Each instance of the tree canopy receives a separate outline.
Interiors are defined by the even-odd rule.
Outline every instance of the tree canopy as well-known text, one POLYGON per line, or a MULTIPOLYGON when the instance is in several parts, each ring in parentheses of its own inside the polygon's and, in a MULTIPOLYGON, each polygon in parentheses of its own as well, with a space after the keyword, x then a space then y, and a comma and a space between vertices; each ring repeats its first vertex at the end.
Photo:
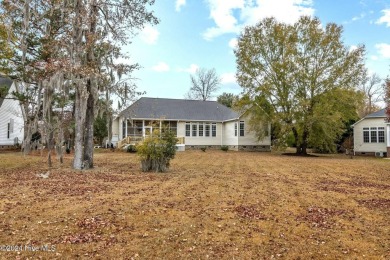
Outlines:
POLYGON ((227 93, 225 92, 223 93, 217 97, 217 102, 226 106, 227 107, 232 108, 239 99, 239 96, 232 93, 227 93))
MULTIPOLYGON (((273 125, 278 125, 279 130, 276 136, 275 145, 284 146, 291 132, 296 140, 298 154, 306 154, 308 146, 332 150, 336 139, 341 135, 345 127, 345 122, 356 116, 357 106, 362 99, 355 89, 362 83, 365 74, 364 59, 365 50, 363 45, 351 50, 342 42, 343 27, 330 23, 323 27, 319 19, 303 16, 295 23, 291 25, 279 22, 273 18, 266 18, 254 26, 246 27, 240 36, 238 42, 238 47, 235 51, 237 66, 237 75, 238 83, 242 86, 247 106, 252 108, 252 113, 257 123, 262 120, 270 120, 273 125)), ((257 133, 259 137, 264 136, 264 128, 258 128, 257 133)))
MULTIPOLYGON (((19 82, 27 82, 34 92, 26 98, 30 101, 24 107, 25 128, 24 149, 28 151, 32 133, 36 130, 38 123, 38 112, 42 111, 42 119, 45 125, 49 155, 54 134, 58 134, 58 144, 62 144, 63 136, 64 116, 58 117, 53 114, 54 106, 64 111, 69 100, 72 107, 72 115, 75 122, 74 137, 74 153, 73 168, 78 169, 93 167, 93 126, 95 117, 99 114, 98 107, 99 96, 106 99, 106 114, 110 114, 108 106, 112 103, 110 99, 112 94, 123 95, 127 99, 135 89, 134 85, 123 79, 122 75, 128 74, 140 67, 136 64, 130 65, 118 62, 119 58, 127 58, 120 49, 124 45, 130 43, 130 37, 147 24, 157 25, 158 20, 148 8, 154 4, 154 0, 136 0, 120 1, 112 0, 68 1, 54 0, 50 1, 38 0, 10 0, 0 2, 0 17, 7 26, 7 42, 11 47, 13 56, 7 65, 14 78, 19 82), (37 104, 35 110, 28 104, 37 104), (69 97, 74 97, 70 102, 69 97)), ((4 38, 2 32, 4 28, 0 27, 0 38, 4 38)), ((0 48, 0 55, 4 52, 0 48)))

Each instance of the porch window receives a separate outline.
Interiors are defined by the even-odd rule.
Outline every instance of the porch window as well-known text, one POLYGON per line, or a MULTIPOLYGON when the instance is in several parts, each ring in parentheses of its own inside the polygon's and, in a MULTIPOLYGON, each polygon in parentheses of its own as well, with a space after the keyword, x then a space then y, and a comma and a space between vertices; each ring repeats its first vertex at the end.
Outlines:
POLYGON ((9 140, 10 136, 10 123, 8 123, 7 126, 7 137, 9 140))
MULTIPOLYGON (((142 131, 143 125, 142 121, 136 121, 138 120, 130 121, 132 120, 128 121, 128 136, 142 136, 142 131)), ((145 125, 146 127, 146 124, 145 125)))
POLYGON ((162 130, 168 130, 176 136, 177 136, 177 121, 162 121, 162 130))
POLYGON ((370 136, 369 129, 368 127, 364 127, 363 130, 363 142, 365 143, 369 143, 370 141, 370 136))
POLYGON ((216 137, 216 123, 212 123, 212 137, 216 137))
POLYGON ((238 125, 236 121, 234 124, 234 135, 237 136, 238 132, 238 125))
POLYGON ((124 121, 122 121, 122 138, 126 138, 126 122, 124 121))
POLYGON ((205 125, 205 136, 208 137, 210 136, 210 125, 211 124, 207 123, 205 125))
POLYGON ((187 137, 190 137, 191 135, 191 127, 190 122, 186 122, 185 130, 186 128, 185 132, 185 136, 187 137))
POLYGON ((245 125, 244 121, 240 121, 240 135, 242 138, 245 134, 245 125))
POLYGON ((371 143, 377 143, 377 129, 376 127, 372 127, 370 128, 371 132, 371 143))
POLYGON ((192 123, 192 136, 195 137, 197 136, 197 123, 192 123))
POLYGON ((203 137, 204 127, 203 123, 199 123, 198 131, 198 135, 199 137, 203 137))

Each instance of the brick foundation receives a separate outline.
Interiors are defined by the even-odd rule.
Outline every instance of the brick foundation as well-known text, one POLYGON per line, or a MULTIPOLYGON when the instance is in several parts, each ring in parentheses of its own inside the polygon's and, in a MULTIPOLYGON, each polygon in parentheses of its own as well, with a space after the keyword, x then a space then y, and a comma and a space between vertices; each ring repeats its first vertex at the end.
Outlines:
POLYGON ((387 147, 387 158, 390 158, 390 147, 387 147))

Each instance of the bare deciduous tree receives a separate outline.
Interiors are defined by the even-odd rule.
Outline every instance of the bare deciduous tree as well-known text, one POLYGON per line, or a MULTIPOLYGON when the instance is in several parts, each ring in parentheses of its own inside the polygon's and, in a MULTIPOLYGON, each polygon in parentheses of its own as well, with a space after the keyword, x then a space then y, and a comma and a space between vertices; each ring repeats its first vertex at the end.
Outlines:
POLYGON ((361 117, 363 117, 379 109, 378 104, 378 102, 383 101, 383 89, 382 84, 380 84, 382 81, 378 74, 375 73, 368 77, 367 77, 363 84, 361 85, 360 89, 363 93, 365 96, 365 104, 362 110, 363 111, 359 111, 361 117))
POLYGON ((186 98, 190 99, 201 100, 205 101, 210 99, 215 92, 219 89, 220 79, 217 74, 215 69, 211 69, 209 70, 204 68, 200 68, 196 71, 195 75, 191 75, 191 82, 192 86, 189 91, 186 95, 186 98))
POLYGON ((384 87, 385 93, 386 112, 386 113, 387 119, 386 117, 386 122, 390 123, 390 78, 387 78, 385 81, 384 87))

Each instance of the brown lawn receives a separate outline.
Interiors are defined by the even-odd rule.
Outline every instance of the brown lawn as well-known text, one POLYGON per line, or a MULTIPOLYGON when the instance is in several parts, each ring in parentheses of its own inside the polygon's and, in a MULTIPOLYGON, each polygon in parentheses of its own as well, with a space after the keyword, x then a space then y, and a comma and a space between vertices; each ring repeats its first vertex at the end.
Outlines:
POLYGON ((71 157, 67 157, 64 165, 55 164, 47 179, 36 176, 47 171, 46 158, 39 155, 24 157, 20 154, 10 153, 0 154, 0 259, 37 259, 69 259, 84 258, 113 259, 268 259, 276 258, 295 259, 361 259, 390 259, 390 160, 359 157, 352 160, 344 156, 322 156, 315 158, 301 158, 268 153, 226 152, 209 150, 180 152, 172 162, 170 173, 140 173, 137 155, 118 152, 99 152, 95 154, 96 169, 84 172, 78 172, 70 169, 71 157), (20 245, 19 252, 7 252, 5 245, 20 245))

